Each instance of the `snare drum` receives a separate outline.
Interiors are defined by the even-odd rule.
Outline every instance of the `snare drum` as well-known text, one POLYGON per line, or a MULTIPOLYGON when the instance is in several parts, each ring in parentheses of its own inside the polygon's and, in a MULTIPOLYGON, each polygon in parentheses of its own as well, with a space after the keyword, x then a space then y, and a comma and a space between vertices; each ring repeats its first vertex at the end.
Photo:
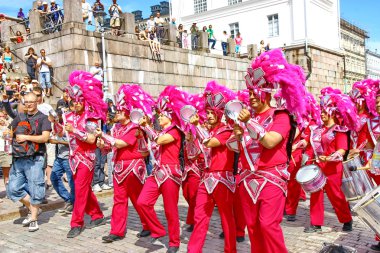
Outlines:
POLYGON ((325 186, 327 179, 320 168, 316 165, 312 164, 313 165, 307 165, 300 168, 296 175, 296 180, 301 186, 304 190, 305 192, 310 193, 316 192, 320 190, 325 186))
POLYGON ((358 155, 344 162, 343 163, 342 190, 348 201, 358 200, 373 190, 375 186, 365 170, 356 170, 359 168, 363 167, 359 155, 358 155))
POLYGON ((380 234, 380 186, 375 189, 366 195, 353 207, 353 211, 357 213, 359 218, 371 228, 376 234, 380 234))

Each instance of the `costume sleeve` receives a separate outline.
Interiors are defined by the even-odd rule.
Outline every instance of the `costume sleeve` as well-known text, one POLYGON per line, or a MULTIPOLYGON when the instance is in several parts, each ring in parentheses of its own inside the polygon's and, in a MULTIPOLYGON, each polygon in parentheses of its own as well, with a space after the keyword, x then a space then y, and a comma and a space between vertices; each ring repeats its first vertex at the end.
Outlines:
POLYGON ((226 145, 227 142, 231 136, 232 132, 232 130, 226 130, 221 133, 217 134, 214 136, 213 137, 217 139, 221 144, 222 145, 226 145))
POLYGON ((348 150, 348 137, 346 133, 338 132, 336 133, 335 142, 336 146, 335 147, 335 151, 340 150, 338 149, 348 150))
POLYGON ((280 113, 275 114, 274 121, 272 126, 268 132, 272 132, 271 131, 278 133, 282 136, 283 139, 286 139, 288 136, 291 128, 290 123, 289 115, 287 113, 283 112, 278 112, 280 113))

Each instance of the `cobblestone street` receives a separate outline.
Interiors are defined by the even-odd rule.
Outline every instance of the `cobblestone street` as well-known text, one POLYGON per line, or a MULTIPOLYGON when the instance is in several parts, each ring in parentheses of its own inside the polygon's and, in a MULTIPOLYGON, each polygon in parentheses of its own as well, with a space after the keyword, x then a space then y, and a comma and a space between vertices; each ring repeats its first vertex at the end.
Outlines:
MULTIPOLYGON (((21 225, 22 218, 0 222, 0 253, 17 252, 130 252, 165 252, 167 247, 151 245, 148 238, 139 239, 135 236, 141 228, 140 223, 134 208, 130 206, 127 235, 125 239, 111 244, 102 243, 101 237, 108 234, 110 228, 109 224, 91 230, 87 229, 78 237, 74 239, 67 239, 66 235, 69 228, 70 216, 62 215, 56 211, 48 211, 42 213, 39 220, 40 230, 32 234, 21 225)), ((292 223, 284 220, 283 225, 286 241, 289 252, 318 252, 321 248, 323 242, 332 242, 342 244, 356 248, 359 253, 374 252, 368 249, 374 241, 374 235, 358 218, 354 216, 354 231, 350 233, 343 233, 335 215, 332 211, 330 203, 326 202, 325 225, 321 234, 303 234, 304 225, 308 224, 308 201, 300 204, 299 213, 297 221, 292 223)), ((210 224, 209 231, 203 253, 223 252, 223 241, 217 237, 221 231, 220 220, 216 208, 210 224)), ((187 210, 187 206, 185 201, 181 196, 179 206, 181 222, 181 245, 180 252, 185 252, 190 233, 184 231, 186 226, 184 222, 187 210)), ((112 196, 98 198, 107 218, 109 218, 112 207, 112 196)), ((246 241, 238 244, 238 252, 250 252, 250 247, 247 235, 246 241)), ((165 221, 161 198, 160 197, 156 210, 161 221, 165 221)), ((161 243, 167 244, 169 238, 165 237, 161 243)), ((89 222, 88 216, 85 222, 89 222)))

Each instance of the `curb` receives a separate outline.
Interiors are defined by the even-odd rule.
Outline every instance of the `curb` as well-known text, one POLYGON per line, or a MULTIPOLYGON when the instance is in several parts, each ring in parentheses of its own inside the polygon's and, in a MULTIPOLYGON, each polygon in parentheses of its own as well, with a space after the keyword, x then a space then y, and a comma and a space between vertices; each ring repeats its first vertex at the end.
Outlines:
MULTIPOLYGON (((27 208, 23 207, 14 210, 7 213, 0 214, 0 222, 4 221, 17 219, 21 217, 23 217, 27 215, 27 208)), ((63 200, 57 200, 59 201, 54 201, 50 202, 47 204, 41 205, 40 207, 43 211, 44 212, 48 211, 52 211, 63 207, 65 203, 63 200)), ((95 194, 98 199, 104 198, 108 197, 113 196, 113 189, 111 190, 103 191, 95 194)))

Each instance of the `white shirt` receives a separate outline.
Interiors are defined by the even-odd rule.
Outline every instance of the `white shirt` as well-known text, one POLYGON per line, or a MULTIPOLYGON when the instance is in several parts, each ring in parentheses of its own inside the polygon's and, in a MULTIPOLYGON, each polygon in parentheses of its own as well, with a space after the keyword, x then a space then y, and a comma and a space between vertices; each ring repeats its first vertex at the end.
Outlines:
POLYGON ((223 34, 222 38, 221 39, 222 42, 229 42, 227 41, 230 36, 227 34, 223 34))
POLYGON ((111 11, 110 15, 113 17, 120 17, 120 13, 119 12, 121 11, 121 7, 119 5, 113 6, 115 5, 111 5, 109 9, 109 11, 111 11))
POLYGON ((156 17, 154 18, 154 22, 155 22, 157 26, 163 26, 163 25, 165 22, 163 18, 159 17, 160 18, 156 17))
POLYGON ((94 74, 94 76, 92 76, 96 79, 100 81, 103 81, 103 71, 101 67, 100 66, 98 67, 94 66, 90 68, 90 73, 94 74))
POLYGON ((84 2, 84 4, 82 1, 82 14, 83 16, 87 16, 87 17, 90 21, 92 18, 92 10, 91 6, 88 2, 84 2))
MULTIPOLYGON (((39 72, 50 72, 49 67, 49 66, 45 64, 41 64, 42 62, 42 61, 41 57, 37 59, 37 64, 41 66, 40 67, 39 72)), ((51 59, 49 57, 45 57, 46 60, 45 61, 49 63, 51 63, 51 59)))
POLYGON ((153 31, 152 30, 155 25, 155 21, 154 20, 150 20, 150 18, 147 22, 147 28, 149 31, 153 31))

